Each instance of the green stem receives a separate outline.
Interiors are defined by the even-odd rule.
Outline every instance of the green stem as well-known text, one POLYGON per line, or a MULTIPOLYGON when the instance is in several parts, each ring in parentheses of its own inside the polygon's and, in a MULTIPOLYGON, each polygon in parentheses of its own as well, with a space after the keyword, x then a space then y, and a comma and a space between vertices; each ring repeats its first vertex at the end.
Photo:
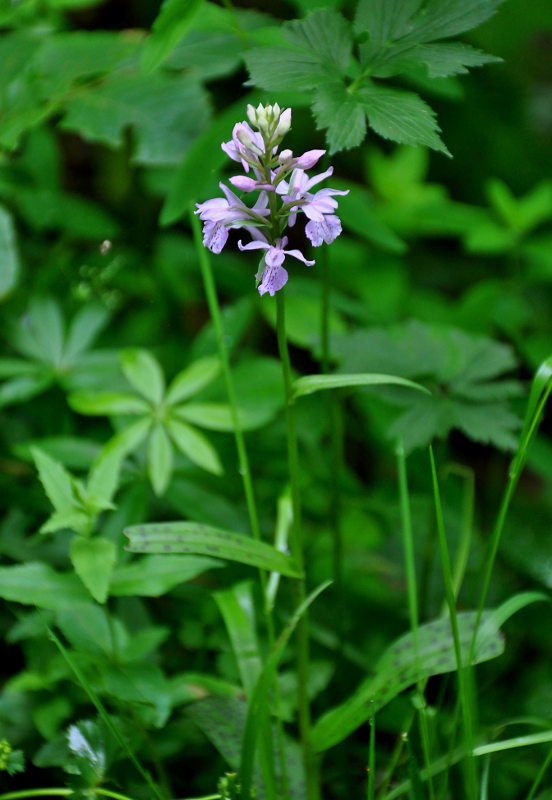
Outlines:
MULTIPOLYGON (((68 796, 74 795, 74 789, 60 788, 55 787, 51 788, 24 790, 5 793, 0 795, 0 800, 22 800, 33 797, 68 796)), ((117 792, 99 788, 94 788, 94 794, 110 798, 114 800, 132 800, 132 798, 117 792)))
POLYGON ((456 601, 450 560, 446 535, 441 501, 433 450, 430 444, 429 450, 438 538, 441 558, 441 566, 454 646, 457 668, 459 692, 468 757, 467 765, 468 795, 474 800, 477 796, 477 771, 475 759, 473 752, 473 733, 470 703, 470 691, 469 672, 471 664, 471 651, 465 666, 463 663, 456 610, 456 601))
MULTIPOLYGON (((301 510, 299 462, 294 406, 292 376, 285 324, 285 294, 281 291, 276 293, 277 309, 277 340, 282 367, 286 409, 286 420, 288 463, 291 492, 292 510, 292 520, 290 542, 291 555, 302 573, 304 568, 301 510)), ((297 625, 296 636, 298 683, 298 705, 299 727, 307 789, 306 800, 318 800, 319 794, 316 766, 310 746, 310 729, 311 725, 308 693, 309 659, 308 620, 306 612, 297 625)), ((294 582, 294 589, 297 604, 303 603, 305 598, 305 583, 303 578, 294 582)))
MULTIPOLYGON (((260 526, 253 486, 250 465, 244 438, 239 419, 237 401, 232 377, 228 352, 225 343, 222 319, 216 288, 209 258, 203 245, 199 221, 191 208, 190 219, 209 310, 215 333, 230 410, 240 471, 242 478, 252 537, 257 540, 261 540, 260 526)), ((280 695, 278 683, 274 684, 274 699, 276 714, 276 720, 283 798, 287 800, 289 796, 285 758, 285 748, 280 709, 280 695)), ((269 646, 272 651, 276 636, 272 611, 267 601, 267 576, 265 570, 259 570, 259 574, 269 646)))

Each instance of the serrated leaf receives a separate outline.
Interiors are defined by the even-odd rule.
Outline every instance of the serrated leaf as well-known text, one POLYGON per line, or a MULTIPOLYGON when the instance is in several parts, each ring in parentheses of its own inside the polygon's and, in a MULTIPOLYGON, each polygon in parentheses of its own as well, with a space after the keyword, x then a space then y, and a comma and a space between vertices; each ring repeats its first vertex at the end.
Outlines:
POLYGON ((172 418, 167 424, 167 430, 178 449, 194 463, 206 470, 215 474, 219 475, 223 473, 223 468, 217 453, 208 440, 191 426, 172 418))
POLYGON ((98 510, 110 508, 113 508, 112 499, 118 486, 119 473, 120 469, 121 461, 119 454, 114 451, 104 453, 94 462, 91 468, 86 488, 87 500, 87 504, 91 507, 98 510))
POLYGON ((452 75, 468 73, 468 67, 476 67, 491 63, 501 62, 502 59, 495 57, 464 43, 441 43, 439 44, 423 45, 416 49, 414 56, 417 60, 426 65, 430 78, 446 77, 452 75))
POLYGON ((382 137, 404 144, 413 145, 423 145, 450 155, 439 135, 440 129, 435 118, 435 112, 417 95, 413 93, 395 89, 389 89, 372 86, 358 91, 356 95, 366 113, 371 128, 382 137))
POLYGON ((189 555, 186 559, 178 555, 153 555, 146 556, 131 564, 125 564, 115 568, 111 574, 109 590, 110 596, 140 596, 157 597, 166 593, 179 584, 193 579, 207 570, 224 566, 223 562, 210 557, 189 555))
MULTIPOLYGON (((421 625, 417 630, 417 648, 411 633, 405 634, 386 650, 376 665, 374 675, 363 682, 349 699, 339 706, 326 713, 313 727, 311 741, 314 751, 320 752, 339 743, 404 689, 420 680, 436 675, 454 671, 457 665, 450 622, 447 618, 421 625)), ((481 627, 478 632, 472 663, 476 664, 500 655, 504 649, 504 641, 497 626, 492 625, 492 612, 484 612, 484 632, 481 627)), ((461 612, 457 616, 462 654, 466 659, 470 651, 476 612, 461 612)))
POLYGON ((129 394, 106 392, 83 391, 72 393, 68 398, 69 405, 76 412, 87 415, 111 416, 122 415, 144 415, 150 413, 151 407, 145 400, 135 395, 129 394))
POLYGON ((16 285, 19 273, 19 257, 17 247, 15 229, 12 217, 7 210, 0 206, 0 301, 7 297, 16 285))
POLYGON ((134 552, 163 553, 191 553, 211 556, 217 558, 230 560, 257 567, 267 571, 276 571, 289 577, 299 577, 300 573, 296 569, 291 558, 264 542, 232 532, 193 522, 171 522, 172 523, 138 525, 126 528, 124 532, 129 539, 128 549, 134 552))
POLYGON ((40 533, 52 533, 61 530, 68 529, 84 535, 90 529, 91 519, 91 515, 86 511, 75 508, 59 511, 55 511, 40 528, 40 533))
POLYGON ((423 10, 414 20, 409 37, 418 39, 424 42, 456 36, 480 25, 492 16, 504 0, 428 0, 423 10))
POLYGON ((423 0, 359 0, 355 15, 355 29, 359 32, 369 31, 370 39, 374 47, 379 47, 408 32, 410 18, 422 7, 423 0))
POLYGON ((330 73, 344 74, 348 68, 352 50, 352 40, 349 22, 340 13, 332 9, 326 8, 314 11, 303 20, 296 20, 286 23, 283 28, 284 37, 292 45, 303 51, 312 52, 330 73))
POLYGON ((123 350, 120 355, 121 366, 126 378, 137 392, 155 405, 159 404, 163 398, 165 387, 164 375, 158 361, 147 350, 135 349, 123 350))
POLYGON ((244 52, 244 59, 250 74, 249 86, 255 86, 268 91, 289 91, 313 89, 329 77, 315 54, 291 48, 266 46, 268 47, 252 48, 244 52))
POLYGON ((116 551, 114 543, 102 537, 86 538, 77 535, 71 542, 70 557, 77 574, 96 601, 103 604, 107 598, 111 572, 116 560, 116 551))
POLYGON ((176 376, 169 386, 166 395, 166 403, 170 405, 181 402, 197 393, 215 379, 220 372, 220 362, 218 358, 214 357, 205 357, 194 362, 176 376))
POLYGON ((355 96, 348 93, 344 84, 339 81, 323 83, 316 92, 313 104, 313 112, 316 120, 317 128, 327 128, 327 139, 331 154, 346 149, 356 146, 362 142, 366 133, 366 123, 364 109, 355 96))
POLYGON ((0 567, 0 597, 6 600, 53 610, 81 602, 86 602, 89 598, 88 592, 75 575, 68 573, 56 573, 48 564, 30 562, 25 564, 5 567, 0 567))
POLYGON ((148 474, 151 483, 154 490, 157 495, 162 495, 165 491, 170 481, 172 475, 174 462, 174 457, 172 445, 165 429, 163 425, 157 424, 153 429, 149 439, 147 456, 148 474))
POLYGON ((204 0, 164 0, 160 10, 152 26, 152 33, 146 42, 142 56, 142 69, 147 73, 156 69, 170 53, 187 32, 204 0))
POLYGON ((39 449, 35 447, 31 451, 34 462, 39 474, 40 481, 51 503, 58 512, 62 512, 73 511, 76 501, 72 477, 68 471, 61 464, 39 449))

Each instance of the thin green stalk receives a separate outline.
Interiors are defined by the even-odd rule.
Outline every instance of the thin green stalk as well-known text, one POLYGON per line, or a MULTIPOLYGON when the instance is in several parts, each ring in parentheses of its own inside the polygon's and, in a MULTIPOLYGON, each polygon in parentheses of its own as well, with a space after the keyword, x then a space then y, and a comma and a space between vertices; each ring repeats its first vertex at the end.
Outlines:
POLYGON ((375 796, 375 716, 373 715, 369 718, 370 729, 369 756, 368 777, 367 796, 367 800, 374 800, 375 796))
MULTIPOLYGON (((343 460, 343 420, 339 395, 334 392, 328 392, 327 400, 330 425, 330 442, 332 473, 329 494, 329 522, 332 533, 333 543, 333 575, 339 631, 342 640, 346 637, 344 628, 346 617, 343 590, 343 540, 340 520, 341 492, 340 488, 343 460)), ((329 261, 327 247, 322 247, 318 259, 321 269, 321 373, 328 374, 330 370, 330 347, 329 324, 330 299, 329 261)))
MULTIPOLYGON (((239 419, 237 401, 230 366, 228 351, 225 344, 221 313, 210 260, 203 245, 199 221, 191 208, 190 219, 209 310, 215 333, 230 410, 239 464, 239 471, 242 477, 251 531, 254 539, 261 540, 261 536, 259 520, 253 487, 250 465, 244 438, 239 419)), ((274 697, 283 799, 289 800, 289 793, 285 755, 285 748, 280 709, 280 693, 277 681, 274 687, 274 697)), ((265 570, 259 570, 259 574, 269 646, 272 650, 275 640, 275 632, 272 611, 267 601, 267 587, 268 579, 265 570)))
MULTIPOLYGON (((403 545, 406 574, 410 625, 413 641, 415 658, 418 659, 418 626, 419 622, 416 573, 409 493, 407 479, 406 460, 403 442, 401 438, 397 444, 396 452, 397 457, 400 505, 403 540, 403 545)), ((425 709, 424 693, 425 685, 424 681, 418 681, 418 688, 419 699, 423 702, 419 710, 420 729, 425 766, 428 767, 431 761, 430 754, 429 734, 425 709)), ((430 776, 428 783, 430 800, 434 800, 434 790, 432 781, 430 776)))
MULTIPOLYGON (((276 293, 277 307, 277 342, 282 366, 284 389, 286 404, 286 422, 288 461, 293 517, 291 526, 290 547, 291 553, 301 573, 304 569, 298 447, 294 407, 292 375, 285 325, 285 294, 281 291, 276 293)), ((306 778, 307 800, 318 800, 319 790, 315 763, 310 745, 310 730, 311 724, 308 692, 309 658, 308 620, 306 612, 297 625, 296 638, 298 681, 298 709, 300 737, 306 778)), ((305 598, 305 579, 294 581, 294 590, 298 604, 303 603, 305 598)))
POLYGON ((552 748, 548 753, 535 778, 528 794, 526 800, 533 800, 545 774, 550 765, 552 761, 552 748))
MULTIPOLYGON (((75 794, 75 790, 61 787, 55 787, 51 788, 22 790, 0 794, 0 800, 22 800, 33 797, 48 797, 52 796, 65 797, 70 796, 75 794)), ((129 796, 109 790, 95 787, 93 791, 95 795, 111 798, 114 800, 133 800, 129 796)), ((198 798, 195 800, 216 800, 221 796, 217 794, 202 798, 198 798)))
POLYGON ((463 662, 456 613, 454 586, 446 536, 439 488, 433 450, 430 444, 429 450, 433 487, 435 511, 443 577, 453 639, 457 666, 459 690, 465 736, 468 753, 467 769, 468 787, 469 796, 474 800, 477 798, 477 772, 475 759, 473 753, 473 735, 469 687, 467 674, 470 668, 471 660, 471 652, 465 666, 463 662))

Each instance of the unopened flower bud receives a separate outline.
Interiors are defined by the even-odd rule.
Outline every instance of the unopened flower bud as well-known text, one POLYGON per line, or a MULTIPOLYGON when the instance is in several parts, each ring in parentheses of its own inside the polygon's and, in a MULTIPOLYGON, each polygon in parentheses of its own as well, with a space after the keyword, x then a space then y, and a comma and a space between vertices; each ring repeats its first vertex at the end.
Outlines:
POLYGON ((281 151, 278 157, 278 160, 281 165, 286 165, 290 163, 293 159, 293 152, 289 149, 281 151))
POLYGON ((277 139, 281 139, 287 134, 290 129, 291 125, 291 108, 287 108, 280 114, 277 126, 275 132, 275 136, 277 139))

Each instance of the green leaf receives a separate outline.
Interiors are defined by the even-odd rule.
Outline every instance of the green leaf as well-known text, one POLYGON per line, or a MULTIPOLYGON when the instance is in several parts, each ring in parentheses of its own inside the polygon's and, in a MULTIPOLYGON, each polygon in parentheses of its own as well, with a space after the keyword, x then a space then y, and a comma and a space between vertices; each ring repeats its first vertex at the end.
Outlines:
POLYGON ((91 515, 87 510, 74 507, 69 509, 54 512, 40 528, 40 533, 52 533, 61 530, 68 529, 83 535, 87 534, 90 528, 91 522, 91 515))
POLYGON ((316 375, 304 376, 296 380, 293 385, 295 398, 323 390, 373 385, 397 385, 411 388, 428 394, 432 394, 425 386, 397 376, 381 374, 336 374, 334 375, 316 375))
POLYGON ((179 421, 175 419, 171 419, 167 424, 167 431, 173 440, 178 449, 194 463, 206 470, 215 474, 219 475, 223 473, 223 468, 217 453, 208 440, 191 426, 179 421))
POLYGON ((417 16, 409 37, 428 41, 456 36, 480 25, 492 16, 504 0, 428 0, 427 4, 417 16))
POLYGON ((86 538, 76 535, 71 542, 70 557, 76 572, 96 601, 103 604, 107 599, 111 572, 116 560, 116 551, 114 543, 102 537, 86 538))
POLYGON ((316 91, 313 106, 313 111, 318 129, 327 128, 327 139, 330 150, 330 154, 356 146, 362 142, 366 134, 366 123, 364 111, 356 96, 349 93, 342 81, 323 82, 316 91))
POLYGON ((312 89, 329 78, 318 57, 311 52, 307 52, 285 47, 267 47, 252 48, 244 52, 244 59, 250 74, 248 85, 255 86, 268 91, 300 91, 312 89))
POLYGON ((166 401, 167 405, 172 405, 180 402, 197 393, 215 379, 220 372, 220 362, 218 358, 214 357, 205 357, 194 362, 185 369, 180 372, 172 381, 168 388, 166 395, 166 401))
POLYGON ((106 610, 95 603, 89 602, 84 602, 58 610, 56 616, 56 623, 70 644, 78 651, 96 656, 113 657, 114 645, 112 629, 106 610))
POLYGON ((128 527, 124 531, 130 541, 127 549, 136 552, 161 553, 191 553, 211 556, 217 558, 235 561, 269 571, 276 571, 289 577, 301 577, 290 557, 280 552, 264 542, 232 532, 192 522, 172 522, 170 523, 141 525, 128 527))
POLYGON ((109 455, 115 452, 121 460, 125 457, 139 446, 146 437, 152 425, 152 420, 148 418, 140 419, 122 430, 109 440, 104 449, 102 455, 109 455))
POLYGON ((121 460, 119 454, 115 451, 104 452, 92 465, 87 483, 86 491, 87 497, 87 504, 95 510, 101 510, 114 507, 111 501, 118 487, 118 483, 121 460))
POLYGON ((430 78, 446 77, 452 75, 468 73, 468 67, 476 67, 491 63, 501 62, 503 60, 463 43, 439 43, 441 44, 423 45, 415 50, 415 59, 425 64, 430 78))
POLYGON ((224 566, 222 562, 213 558, 189 555, 185 558, 179 555, 153 555, 147 556, 131 564, 126 564, 115 568, 111 574, 109 589, 109 596, 140 596, 157 597, 164 594, 180 584, 193 579, 207 570, 224 566))
MULTIPOLYGON (((386 650, 375 667, 375 674, 363 682, 349 699, 339 706, 326 713, 313 727, 311 741, 314 751, 320 752, 339 743, 404 689, 431 676, 456 670, 456 659, 449 618, 445 618, 420 626, 417 630, 417 649, 411 633, 405 634, 386 650)), ((478 632, 472 663, 476 664, 500 655, 504 649, 504 641, 491 617, 492 612, 484 612, 484 621, 478 632)), ((476 612, 462 612, 457 615, 461 648, 463 659, 468 660, 476 612)))
POLYGON ((141 349, 125 349, 120 356, 122 369, 127 379, 136 391, 153 404, 158 406, 163 398, 165 387, 164 375, 158 361, 148 351, 141 349))
POLYGON ((64 322, 58 302, 50 297, 36 297, 31 300, 27 311, 11 332, 10 341, 16 350, 31 358, 55 367, 60 365, 62 358, 64 343, 64 322))
POLYGON ((355 95, 365 111, 371 128, 382 137, 404 144, 413 145, 423 145, 450 155, 439 135, 440 129, 435 118, 435 113, 417 94, 396 89, 383 88, 373 85, 358 91, 355 95))
POLYGON ((403 240, 386 224, 380 218, 376 210, 373 199, 368 191, 360 186, 342 181, 332 181, 336 188, 343 190, 348 189, 350 194, 339 198, 339 213, 343 226, 382 249, 392 253, 404 253, 407 248, 403 240))
POLYGON ((250 698, 261 671, 262 666, 255 629, 255 618, 254 603, 251 582, 244 582, 235 585, 226 590, 214 593, 214 598, 223 617, 240 673, 241 681, 247 698, 250 698))
POLYGON ((156 494, 160 496, 164 493, 171 479, 174 465, 174 457, 172 445, 165 429, 163 425, 157 424, 153 429, 149 439, 147 459, 149 479, 156 494))
POLYGON ((143 164, 169 165, 177 163, 193 140, 203 129, 208 120, 209 110, 207 96, 202 86, 190 75, 169 73, 160 71, 145 75, 130 71, 108 75, 104 80, 73 96, 66 105, 66 113, 61 123, 62 129, 75 131, 88 141, 97 142, 113 147, 121 147, 124 142, 124 133, 127 126, 132 126, 134 133, 134 161, 143 164))
POLYGON ((13 223, 12 216, 0 205, 0 301, 7 297, 14 288, 17 282, 19 273, 19 258, 17 249, 15 227, 13 223))
POLYGON ((67 731, 67 742, 71 756, 65 766, 66 770, 72 774, 79 775, 86 786, 93 787, 100 785, 104 781, 107 764, 106 747, 103 733, 96 721, 86 720, 70 725, 67 731))
POLYGON ((79 310, 73 319, 69 328, 64 347, 63 358, 64 364, 71 364, 90 347, 94 340, 102 329, 106 324, 109 318, 109 313, 105 308, 99 305, 89 304, 79 310))
POLYGON ((352 38, 349 24, 340 13, 332 9, 325 8, 315 11, 308 15, 306 19, 292 21, 284 24, 283 31, 285 39, 292 45, 303 51, 312 52, 331 75, 338 74, 343 74, 347 71, 352 51, 352 38))
POLYGON ((248 706, 242 742, 240 774, 243 795, 249 798, 252 779, 257 740, 270 706, 270 692, 276 676, 278 666, 287 645, 297 625, 306 611, 313 602, 332 582, 328 581, 315 589, 297 608, 280 635, 269 657, 265 663, 254 689, 248 706))
POLYGON ((32 448, 32 456, 39 474, 39 478, 48 497, 51 503, 57 511, 62 512, 73 510, 76 502, 72 477, 59 462, 55 460, 38 448, 32 448))
POLYGON ((68 403, 73 410, 81 414, 96 416, 135 415, 150 414, 151 406, 143 399, 131 394, 116 393, 108 392, 82 391, 72 393, 68 398, 68 403))
POLYGON ((397 2, 389 2, 389 0, 359 0, 355 15, 355 29, 359 32, 369 31, 370 40, 374 47, 379 47, 407 33, 409 29, 409 20, 422 6, 424 0, 401 0, 397 2))
POLYGON ((89 597, 84 587, 75 575, 68 573, 56 573, 48 564, 30 562, 25 564, 5 567, 0 567, 0 597, 6 600, 53 610, 87 601, 89 597))
POLYGON ((144 72, 148 73, 156 69, 170 53, 187 32, 204 0, 164 0, 160 10, 152 26, 152 34, 146 42, 142 56, 142 67, 144 72))

